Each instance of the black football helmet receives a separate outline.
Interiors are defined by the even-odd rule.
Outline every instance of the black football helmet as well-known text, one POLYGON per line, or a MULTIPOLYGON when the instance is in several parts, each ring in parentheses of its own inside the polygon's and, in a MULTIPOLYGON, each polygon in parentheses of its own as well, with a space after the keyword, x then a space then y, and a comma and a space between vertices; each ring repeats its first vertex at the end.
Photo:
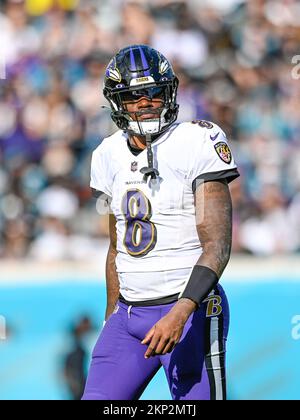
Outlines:
POLYGON ((122 49, 112 58, 105 72, 104 87, 103 91, 105 98, 109 101, 111 109, 111 116, 113 120, 119 128, 131 134, 136 134, 150 137, 163 133, 177 118, 179 105, 176 102, 178 84, 178 80, 168 60, 160 53, 156 50, 146 45, 133 45, 122 49), (151 109, 140 111, 135 113, 136 117, 134 120, 131 113, 127 112, 123 104, 124 101, 136 100, 143 96, 163 99, 163 103, 162 107, 153 111, 153 119, 139 120, 139 116, 146 112, 147 114, 151 113, 151 109))

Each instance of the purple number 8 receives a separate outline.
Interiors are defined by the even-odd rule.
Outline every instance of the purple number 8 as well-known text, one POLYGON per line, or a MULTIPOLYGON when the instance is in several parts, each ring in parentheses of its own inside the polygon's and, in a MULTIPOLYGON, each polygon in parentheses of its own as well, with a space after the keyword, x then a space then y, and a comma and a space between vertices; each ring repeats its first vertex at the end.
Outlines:
POLYGON ((141 257, 147 254, 155 247, 157 240, 157 231, 155 225, 150 221, 152 214, 151 204, 148 198, 145 196, 143 192, 137 189, 133 189, 126 192, 122 200, 122 209, 126 222, 126 228, 123 242, 128 254, 134 257, 141 257))

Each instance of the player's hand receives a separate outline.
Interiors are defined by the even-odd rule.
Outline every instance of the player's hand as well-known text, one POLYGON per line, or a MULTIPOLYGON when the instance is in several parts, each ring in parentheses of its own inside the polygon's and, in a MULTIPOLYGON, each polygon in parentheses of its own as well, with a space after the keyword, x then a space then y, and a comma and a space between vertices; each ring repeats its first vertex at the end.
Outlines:
POLYGON ((148 348, 144 356, 146 358, 157 355, 164 355, 171 352, 179 341, 181 337, 183 330, 185 324, 190 315, 197 307, 195 303, 188 299, 180 299, 167 315, 162 318, 150 329, 141 343, 144 344, 149 344, 148 348))

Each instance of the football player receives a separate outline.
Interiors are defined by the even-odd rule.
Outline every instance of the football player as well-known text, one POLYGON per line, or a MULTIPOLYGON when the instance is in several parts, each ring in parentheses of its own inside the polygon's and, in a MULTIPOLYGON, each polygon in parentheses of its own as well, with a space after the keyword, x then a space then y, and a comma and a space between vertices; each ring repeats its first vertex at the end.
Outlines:
POLYGON ((104 84, 104 95, 111 106, 111 117, 120 130, 105 139, 93 153, 91 171, 91 186, 96 196, 110 204, 110 243, 106 266, 107 298, 106 322, 94 350, 83 399, 124 400, 138 399, 149 382, 162 365, 165 371, 173 400, 226 399, 225 348, 229 322, 228 300, 218 281, 229 259, 231 247, 232 209, 228 183, 239 175, 224 132, 216 124, 201 120, 176 124, 178 106, 176 99, 178 80, 168 60, 153 48, 143 45, 133 45, 120 50, 107 66, 104 84))

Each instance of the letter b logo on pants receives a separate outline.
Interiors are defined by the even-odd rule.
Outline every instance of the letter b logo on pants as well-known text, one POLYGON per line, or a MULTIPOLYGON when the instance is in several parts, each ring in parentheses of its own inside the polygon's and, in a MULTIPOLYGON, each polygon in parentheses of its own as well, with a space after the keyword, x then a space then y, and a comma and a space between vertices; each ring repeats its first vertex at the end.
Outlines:
POLYGON ((206 317, 212 317, 220 315, 222 313, 222 309, 221 302, 222 304, 222 299, 220 296, 216 295, 213 295, 204 300, 204 302, 207 302, 207 306, 206 317))

